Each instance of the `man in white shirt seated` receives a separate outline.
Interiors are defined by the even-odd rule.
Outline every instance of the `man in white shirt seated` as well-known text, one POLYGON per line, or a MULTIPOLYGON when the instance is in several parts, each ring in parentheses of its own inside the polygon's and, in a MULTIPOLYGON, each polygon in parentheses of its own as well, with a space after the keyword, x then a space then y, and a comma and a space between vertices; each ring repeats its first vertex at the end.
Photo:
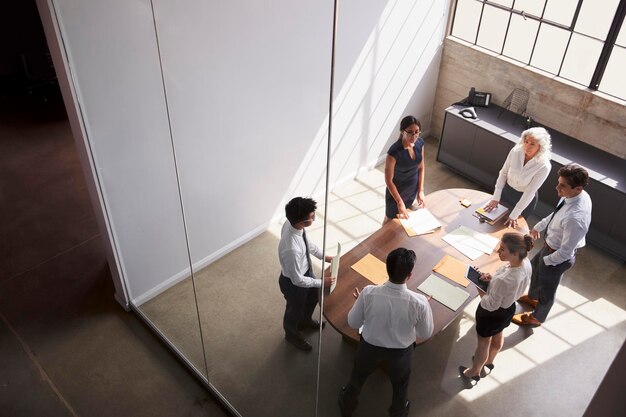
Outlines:
POLYGON ((408 289, 406 283, 411 276, 416 258, 414 251, 399 247, 387 255, 386 266, 389 280, 383 284, 366 286, 360 293, 356 287, 354 295, 357 300, 348 315, 348 324, 355 329, 362 327, 361 338, 356 355, 353 370, 348 384, 340 389, 339 406, 343 417, 351 416, 357 406, 359 393, 367 377, 384 361, 388 364, 389 375, 393 389, 393 396, 389 414, 393 417, 408 416, 410 403, 407 398, 411 367, 411 359, 417 337, 427 339, 433 334, 433 318, 428 299, 424 296, 408 289))
MULTIPOLYGON (((281 274, 279 278, 279 286, 286 300, 286 307, 283 320, 283 327, 285 331, 285 339, 297 348, 304 351, 311 351, 312 347, 299 331, 303 329, 317 330, 320 326, 319 321, 313 319, 312 315, 319 300, 319 292, 322 285, 328 287, 335 281, 335 277, 316 278, 313 272, 310 254, 322 260, 323 253, 315 244, 308 242, 304 228, 312 225, 315 218, 316 202, 309 198, 295 197, 285 207, 286 216, 288 221, 284 224, 281 233, 281 238, 278 249, 281 268, 281 274)), ((333 257, 325 256, 326 262, 331 262, 333 257)))
POLYGON ((582 189, 588 184, 589 178, 588 172, 581 166, 571 163, 558 170, 559 179, 556 188, 560 200, 555 211, 550 215, 537 223, 530 233, 533 239, 539 239, 541 231, 545 231, 543 249, 536 254, 531 262, 533 270, 528 294, 521 297, 518 301, 530 305, 535 311, 515 315, 512 321, 519 325, 540 326, 546 319, 550 310, 554 303, 557 289, 564 273, 574 265, 576 249, 585 246, 585 239, 591 220, 592 204, 589 194, 582 189))

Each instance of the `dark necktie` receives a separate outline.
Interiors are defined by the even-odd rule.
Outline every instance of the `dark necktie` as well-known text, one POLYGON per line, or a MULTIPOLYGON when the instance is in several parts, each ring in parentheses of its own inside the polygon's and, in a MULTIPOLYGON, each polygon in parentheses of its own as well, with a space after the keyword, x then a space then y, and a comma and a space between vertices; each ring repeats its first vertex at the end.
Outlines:
POLYGON ((548 230, 548 228, 552 221, 556 213, 564 206, 565 200, 566 199, 562 199, 558 204, 553 212, 551 217, 545 229, 544 240, 544 242, 547 242, 548 230))
POLYGON ((307 258, 308 266, 308 273, 310 270, 311 276, 312 274, 312 265, 310 255, 306 233, 304 229, 301 230, 303 230, 303 234, 302 235, 305 245, 305 249, 307 258))

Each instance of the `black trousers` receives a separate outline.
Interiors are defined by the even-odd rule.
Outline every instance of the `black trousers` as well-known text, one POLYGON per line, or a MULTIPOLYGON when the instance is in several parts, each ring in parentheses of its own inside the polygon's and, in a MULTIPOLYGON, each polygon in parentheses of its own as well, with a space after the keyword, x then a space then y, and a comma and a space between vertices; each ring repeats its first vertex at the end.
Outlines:
MULTIPOLYGON (((522 197, 523 193, 513 189, 507 182, 503 189, 501 197, 501 202, 505 205, 512 210, 517 204, 522 197)), ((536 207, 538 200, 538 192, 536 192, 533 198, 527 207, 522 211, 521 215, 526 219, 527 219, 529 215, 533 213, 536 207)))
POLYGON ((415 345, 413 344, 407 348, 399 349, 386 348, 377 346, 370 344, 361 338, 357 351, 352 372, 343 400, 346 407, 347 411, 352 412, 356 409, 358 402, 358 397, 362 387, 367 378, 376 368, 380 364, 385 362, 388 366, 388 371, 393 390, 392 401, 389 411, 390 416, 394 417, 405 416, 408 412, 406 405, 408 397, 408 388, 411 370, 411 365, 412 355, 415 345))
MULTIPOLYGON (((312 319, 312 315, 319 300, 319 288, 307 288, 295 286, 288 277, 281 274, 279 280, 279 285, 282 293, 286 301, 286 306, 283 321, 283 327, 287 336, 301 337, 298 327, 299 323, 307 322, 312 319)), ((310 269, 306 275, 312 276, 310 269)))

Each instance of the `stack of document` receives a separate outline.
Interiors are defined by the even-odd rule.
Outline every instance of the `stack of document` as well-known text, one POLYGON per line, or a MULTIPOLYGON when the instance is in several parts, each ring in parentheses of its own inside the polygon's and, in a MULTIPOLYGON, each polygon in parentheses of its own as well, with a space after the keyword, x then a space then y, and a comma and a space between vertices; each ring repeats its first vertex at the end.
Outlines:
POLYGON ((460 226, 455 230, 441 238, 473 261, 483 254, 491 254, 499 242, 499 239, 484 233, 478 232, 469 228, 464 226, 460 226))
POLYGON ((475 210, 477 217, 486 221, 492 225, 496 223, 501 219, 509 212, 508 208, 500 204, 496 208, 489 212, 486 211, 485 208, 488 203, 488 201, 485 205, 475 210))
POLYGON ((415 236, 430 233, 439 228, 441 228, 441 224, 432 214, 427 208, 420 208, 415 211, 408 211, 409 215, 409 219, 399 219, 408 236, 415 236))

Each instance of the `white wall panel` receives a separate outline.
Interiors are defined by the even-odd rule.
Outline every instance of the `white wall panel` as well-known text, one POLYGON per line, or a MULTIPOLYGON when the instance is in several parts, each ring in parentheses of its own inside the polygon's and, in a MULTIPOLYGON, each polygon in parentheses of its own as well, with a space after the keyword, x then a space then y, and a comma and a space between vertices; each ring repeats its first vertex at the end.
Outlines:
POLYGON ((90 146, 92 150, 119 256, 132 299, 143 298, 157 287, 188 267, 188 263, 163 91, 150 4, 149 0, 113 0, 104 2, 96 0, 54 0, 54 5, 78 96, 90 146))
MULTIPOLYGON (((175 144, 179 166, 193 262, 202 266, 264 229, 275 216, 281 215, 284 203, 295 195, 316 195, 323 192, 325 168, 332 13, 333 2, 295 2, 290 0, 209 2, 198 0, 155 0, 156 15, 175 144)), ((334 145, 331 170, 333 181, 354 176, 361 167, 374 164, 386 150, 402 115, 412 113, 424 119, 427 128, 434 99, 439 53, 445 29, 447 3, 430 0, 370 1, 345 0, 340 2, 336 60, 334 145)))

